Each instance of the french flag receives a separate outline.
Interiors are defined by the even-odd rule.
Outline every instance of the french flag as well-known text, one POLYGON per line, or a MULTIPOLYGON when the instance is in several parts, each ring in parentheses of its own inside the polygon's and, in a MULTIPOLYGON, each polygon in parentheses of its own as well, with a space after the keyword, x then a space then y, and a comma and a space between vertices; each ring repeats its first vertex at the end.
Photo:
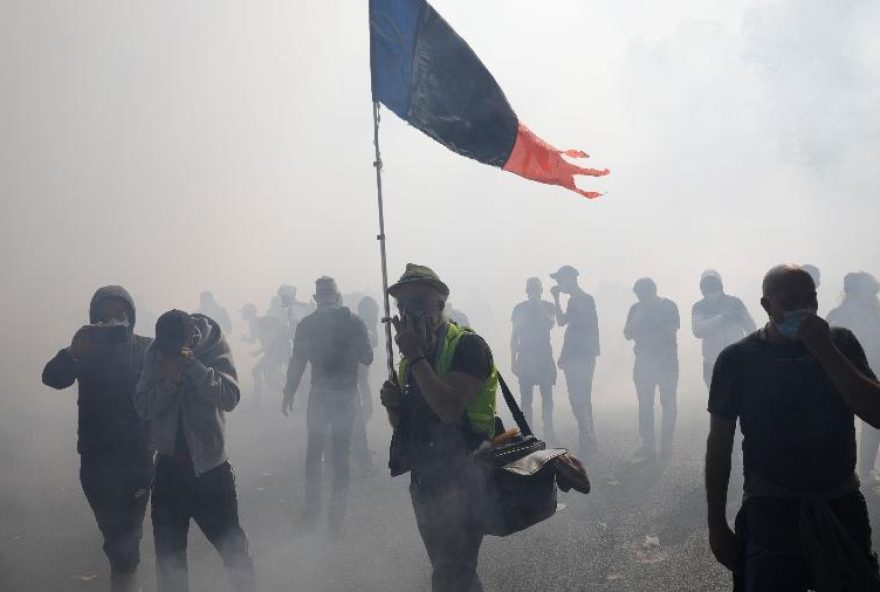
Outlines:
POLYGON ((542 183, 559 185, 591 199, 603 195, 597 192, 580 190, 575 184, 575 176, 582 175, 597 177, 607 175, 610 171, 577 166, 561 157, 586 158, 587 154, 578 150, 560 151, 537 136, 519 120, 493 76, 467 44, 425 0, 370 0, 369 11, 371 42, 371 75, 373 100, 383 104, 401 118, 448 148, 462 155, 542 183))

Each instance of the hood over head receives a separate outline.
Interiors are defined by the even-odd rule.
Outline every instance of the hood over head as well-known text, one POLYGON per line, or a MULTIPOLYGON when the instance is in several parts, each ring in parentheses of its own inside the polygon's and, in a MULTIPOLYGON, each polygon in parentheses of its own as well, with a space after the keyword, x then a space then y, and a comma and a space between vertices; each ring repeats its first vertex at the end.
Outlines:
POLYGON ((127 306, 129 310, 130 329, 133 330, 136 322, 136 311, 133 298, 129 292, 121 286, 115 285, 108 285, 97 290, 90 301, 89 312, 89 317, 90 323, 95 323, 98 321, 97 316, 97 309, 100 303, 109 298, 116 298, 122 300, 127 306))
POLYGON ((197 342, 193 348, 193 352, 196 358, 204 362, 229 354, 229 347, 218 323, 206 315, 197 313, 191 315, 199 335, 197 342))

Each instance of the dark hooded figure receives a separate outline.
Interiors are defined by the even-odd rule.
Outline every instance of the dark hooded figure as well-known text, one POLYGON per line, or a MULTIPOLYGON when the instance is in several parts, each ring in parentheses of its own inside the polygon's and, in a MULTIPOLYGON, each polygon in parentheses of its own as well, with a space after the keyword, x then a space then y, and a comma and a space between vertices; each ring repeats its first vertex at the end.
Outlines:
POLYGON ((701 275, 700 288, 703 298, 694 304, 692 310, 692 329, 694 336, 702 341, 703 365, 703 377, 708 388, 711 384, 712 372, 717 358, 724 348, 756 330, 756 325, 742 301, 737 297, 725 293, 721 276, 716 270, 707 270, 701 275))
POLYGON ((635 455, 638 459, 651 460, 655 459, 654 399, 656 391, 659 391, 663 415, 660 441, 661 460, 668 461, 671 456, 677 412, 677 389, 679 373, 677 335, 680 325, 678 306, 672 300, 659 296, 656 284, 651 278, 639 278, 632 288, 638 300, 629 310, 624 330, 625 338, 634 342, 634 352, 635 356, 633 377, 639 404, 639 428, 641 444, 635 455))
POLYGON ((156 323, 156 339, 145 354, 144 370, 135 395, 135 406, 140 416, 151 421, 150 439, 159 454, 153 488, 152 519, 156 552, 158 592, 183 592, 189 589, 186 553, 189 522, 193 519, 221 556, 237 592, 254 590, 254 566, 249 554, 247 537, 240 525, 234 475, 225 450, 225 413, 233 410, 241 399, 236 370, 229 347, 218 324, 209 317, 172 310, 162 315, 156 323))
MULTIPOLYGON (((372 459, 372 454, 367 437, 366 426, 372 416, 374 408, 373 400, 374 396, 371 381, 370 370, 371 366, 360 364, 358 371, 358 383, 359 405, 358 415, 354 424, 352 435, 352 456, 359 466, 363 475, 368 476, 375 473, 376 469, 372 459)), ((375 351, 378 346, 378 337, 380 314, 379 303, 368 295, 359 300, 357 307, 357 315, 363 322, 367 329, 371 348, 375 351)))
POLYGON ((196 312, 215 320, 220 326, 223 332, 228 334, 232 329, 231 319, 227 310, 217 302, 213 293, 209 291, 204 291, 200 296, 200 309, 196 312))
POLYGON ((148 444, 148 424, 136 415, 132 400, 150 339, 133 334, 136 317, 132 297, 120 286, 108 286, 97 290, 91 301, 89 311, 90 324, 77 330, 70 346, 61 350, 45 367, 42 377, 43 383, 55 389, 65 389, 76 381, 78 385, 78 451, 81 456, 81 484, 104 538, 104 549, 111 566, 111 591, 131 591, 140 589, 136 576, 142 527, 153 473, 153 453, 148 444))
MULTIPOLYGON (((858 338, 863 346, 869 364, 875 372, 880 368, 880 300, 878 296, 880 284, 874 276, 865 272, 847 273, 844 278, 844 297, 842 303, 828 314, 828 320, 830 324, 851 330, 858 338)), ((880 439, 880 431, 863 422, 860 439, 859 472, 863 480, 869 479, 874 468, 880 439)))

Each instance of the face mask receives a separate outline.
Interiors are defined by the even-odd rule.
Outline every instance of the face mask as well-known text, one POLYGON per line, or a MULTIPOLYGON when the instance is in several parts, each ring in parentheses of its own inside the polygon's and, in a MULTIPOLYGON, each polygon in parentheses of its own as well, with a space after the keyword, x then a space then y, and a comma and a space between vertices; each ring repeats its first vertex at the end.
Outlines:
POLYGON ((797 335, 800 326, 804 318, 809 315, 813 314, 817 311, 810 309, 796 309, 798 310, 784 312, 784 319, 782 323, 774 323, 778 330, 786 337, 793 340, 797 335))
POLYGON ((111 327, 122 326, 127 328, 130 326, 130 322, 126 314, 122 319, 113 318, 101 324, 105 327, 111 327))

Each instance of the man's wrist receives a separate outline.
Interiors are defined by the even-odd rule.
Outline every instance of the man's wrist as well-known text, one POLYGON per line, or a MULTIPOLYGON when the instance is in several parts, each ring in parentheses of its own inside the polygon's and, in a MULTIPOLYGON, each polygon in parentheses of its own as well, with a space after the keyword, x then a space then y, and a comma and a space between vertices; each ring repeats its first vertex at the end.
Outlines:
POLYGON ((416 365, 421 362, 427 362, 427 358, 424 354, 420 354, 411 358, 407 356, 407 362, 410 367, 414 367, 416 365))

